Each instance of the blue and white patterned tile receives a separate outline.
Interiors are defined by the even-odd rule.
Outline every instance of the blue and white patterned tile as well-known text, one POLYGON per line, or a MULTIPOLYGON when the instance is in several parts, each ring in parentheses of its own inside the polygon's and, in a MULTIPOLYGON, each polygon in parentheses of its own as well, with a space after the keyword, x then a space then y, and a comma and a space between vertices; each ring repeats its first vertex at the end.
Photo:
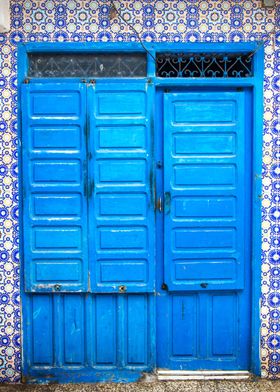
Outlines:
MULTIPOLYGON (((114 3, 120 11, 124 19, 131 24, 144 41, 174 42, 178 41, 191 42, 201 41, 206 42, 244 41, 266 40, 265 51, 265 83, 264 98, 265 102, 264 119, 262 226, 262 261, 262 337, 261 352, 263 377, 280 377, 280 333, 279 329, 280 317, 279 275, 280 261, 280 214, 278 216, 280 191, 280 47, 280 32, 274 30, 280 26, 280 0, 276 1, 277 7, 270 9, 261 9, 261 1, 253 0, 218 1, 210 0, 161 0, 149 1, 129 0, 125 2, 121 0, 115 0, 114 3)), ((104 0, 95 1, 53 0, 11 0, 12 28, 10 34, 0 34, 0 207, 0 305, 0 382, 18 382, 20 377, 20 324, 18 234, 18 202, 16 116, 16 43, 22 41, 137 41, 138 37, 132 29, 117 15, 110 17, 110 1, 104 0)))

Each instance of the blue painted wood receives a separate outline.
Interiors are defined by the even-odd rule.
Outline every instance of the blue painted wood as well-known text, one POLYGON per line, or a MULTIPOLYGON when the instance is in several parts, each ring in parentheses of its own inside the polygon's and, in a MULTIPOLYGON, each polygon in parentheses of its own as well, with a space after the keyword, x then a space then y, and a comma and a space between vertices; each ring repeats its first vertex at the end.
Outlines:
POLYGON ((24 243, 25 291, 87 291, 88 279, 87 218, 87 195, 85 191, 87 176, 87 152, 85 132, 86 128, 86 87, 80 83, 66 83, 62 80, 55 83, 41 84, 36 83, 22 86, 22 126, 24 131, 22 135, 23 203, 24 223, 23 221, 24 243))
POLYGON ((177 92, 165 94, 161 97, 164 104, 164 190, 169 199, 165 201, 164 222, 164 272, 163 279, 169 290, 158 298, 157 334, 158 344, 158 352, 157 363, 159 367, 175 369, 202 369, 247 370, 250 365, 250 250, 247 245, 250 243, 251 201, 251 187, 252 175, 250 171, 252 127, 247 123, 250 116, 250 95, 246 96, 244 92, 177 92), (184 141, 185 135, 194 135, 198 144, 193 149, 184 141), (219 143, 211 144, 208 137, 217 135, 227 137, 219 139, 219 143), (225 116, 219 116, 225 106, 227 112, 225 116), (228 135, 233 141, 228 144, 228 135), (200 105, 203 109, 198 116, 200 105), (191 110, 191 106, 196 106, 195 110, 191 110), (245 101, 248 105, 245 112, 245 101))
POLYGON ((34 293, 28 300, 28 310, 36 309, 27 316, 32 327, 28 336, 30 345, 27 353, 27 377, 41 377, 46 367, 54 375, 57 369, 72 369, 78 367, 85 370, 85 378, 89 371, 93 380, 97 377, 107 379, 108 375, 133 379, 141 377, 139 371, 151 369, 154 359, 154 315, 153 298, 137 294, 126 296, 70 294, 76 291, 98 291, 94 283, 99 280, 104 284, 100 292, 119 292, 119 286, 126 286, 124 291, 136 293, 152 291, 154 287, 154 207, 151 174, 152 157, 151 108, 148 84, 144 81, 130 84, 116 83, 108 89, 102 83, 98 91, 80 83, 33 83, 23 87, 23 125, 26 132, 23 137, 23 162, 24 170, 25 256, 33 255, 25 262, 26 291, 34 293), (40 291, 57 291, 55 295, 38 295, 40 291), (121 105, 110 112, 119 96, 121 105), (93 250, 89 252, 89 263, 87 249, 88 241, 93 250), (124 104, 132 95, 131 104, 124 104), (86 230, 90 220, 92 230, 86 230), (132 372, 122 372, 117 369, 127 369, 132 372), (118 96, 111 100, 112 91, 118 96), (93 284, 87 286, 91 275, 93 284), (119 130, 120 136, 119 143, 116 135, 119 130), (40 347, 46 347, 41 354, 40 347), (59 295, 60 290, 66 294, 59 295))
POLYGON ((157 367, 178 370, 198 370, 202 369, 217 370, 248 370, 250 365, 250 330, 249 326, 250 312, 248 308, 249 292, 230 291, 171 293, 163 295, 159 299, 157 339, 158 344, 157 353, 157 367))
POLYGON ((155 224, 152 175, 153 171, 152 149, 153 137, 151 124, 152 96, 153 90, 145 79, 137 81, 132 79, 127 81, 119 80, 98 81, 88 86, 88 113, 90 128, 89 151, 89 173, 90 181, 95 181, 89 199, 89 235, 92 239, 89 244, 92 257, 91 288, 95 292, 118 292, 123 285, 126 292, 150 292, 154 290, 155 282, 154 269, 155 259, 154 241, 155 231, 155 224))
POLYGON ((197 357, 198 353, 198 345, 200 342, 200 336, 198 336, 197 323, 198 314, 197 303, 197 299, 195 294, 191 295, 174 295, 171 300, 170 305, 172 309, 172 346, 172 350, 171 355, 178 357, 184 356, 185 357, 197 357))
POLYGON ((51 373, 53 381, 57 377, 60 382, 73 380, 80 373, 84 375, 83 381, 108 380, 110 375, 112 379, 127 381, 140 378, 142 371, 151 371, 153 367, 153 338, 154 331, 151 324, 154 310, 154 296, 144 294, 102 294, 98 295, 94 294, 68 293, 62 294, 61 293, 27 294, 28 300, 27 317, 32 328, 29 328, 29 348, 27 378, 32 382, 32 377, 39 378, 51 373), (63 369, 64 375, 60 374, 63 369))
POLYGON ((165 94, 164 101, 164 171, 164 195, 170 194, 170 200, 165 202, 165 235, 164 239, 165 275, 164 280, 170 290, 207 290, 242 289, 244 285, 244 265, 248 263, 250 254, 246 245, 244 232, 249 230, 249 223, 247 218, 250 214, 250 206, 245 206, 245 188, 250 193, 251 186, 245 173, 245 149, 251 146, 245 146, 244 92, 201 92, 197 93, 175 93, 165 94), (214 141, 209 143, 209 138, 214 141))
MULTIPOLYGON (((117 351, 119 359, 117 359, 118 367, 105 370, 96 367, 96 349, 94 343, 87 344, 84 361, 78 368, 64 363, 64 330, 63 323, 64 318, 63 311, 64 303, 63 296, 53 295, 50 303, 47 299, 45 305, 49 317, 53 317, 52 321, 55 334, 54 341, 48 336, 49 348, 46 362, 53 360, 53 364, 48 366, 42 364, 37 367, 33 362, 33 342, 33 330, 29 326, 36 323, 32 317, 32 300, 38 295, 37 304, 41 306, 40 294, 32 295, 26 294, 22 296, 24 319, 24 373, 28 378, 29 382, 39 381, 45 383, 51 374, 53 381, 67 382, 84 380, 85 381, 102 381, 106 380, 121 381, 135 380, 141 378, 141 370, 136 370, 134 365, 130 366, 124 370, 123 366, 125 362, 123 358, 127 355, 123 349, 126 339, 123 335, 126 325, 126 315, 124 310, 118 313, 118 339, 119 343, 117 351)), ((258 308, 260 284, 259 264, 260 234, 259 226, 260 221, 259 206, 261 201, 259 197, 261 186, 260 168, 261 158, 262 100, 262 70, 263 54, 259 51, 256 56, 254 68, 256 77, 245 80, 229 80, 225 81, 209 80, 207 84, 214 87, 222 86, 235 87, 245 86, 253 87, 255 109, 254 122, 246 125, 254 130, 254 157, 253 166, 256 171, 254 193, 255 204, 253 217, 254 239, 253 259, 254 283, 254 303, 252 315, 254 335, 253 343, 254 347, 253 370, 256 374, 259 370, 259 306, 258 308)), ((158 262, 157 278, 158 276, 157 289, 161 295, 158 299, 159 311, 159 320, 162 316, 161 323, 158 327, 159 344, 158 366, 172 367, 169 357, 165 362, 164 352, 169 355, 169 344, 172 340, 172 336, 165 332, 172 330, 169 323, 170 315, 169 307, 164 307, 170 302, 169 297, 160 288, 163 279, 162 268, 158 262), (166 341, 161 337, 161 332, 167 337, 166 341)), ((19 44, 19 88, 22 89, 21 84, 26 75, 27 64, 26 57, 27 51, 39 51, 46 50, 53 51, 55 45, 51 44, 47 45, 39 43, 33 44, 19 44)), ((86 300, 84 324, 87 342, 94 342, 96 335, 94 308, 93 304, 95 300, 95 295, 88 295, 86 300)), ((200 86, 205 87, 205 80, 160 80, 154 77, 154 64, 149 57, 148 68, 150 75, 157 86, 172 86, 179 88, 183 86, 189 87, 200 86)), ((36 204, 36 215, 59 215, 60 211, 59 205, 65 205, 65 214, 69 214, 69 199, 60 200, 56 199, 56 207, 50 208, 39 195, 36 204)), ((153 361, 153 351, 151 347, 154 343, 153 324, 154 299, 152 296, 148 302, 148 308, 147 329, 148 342, 152 342, 148 347, 148 358, 152 358, 147 366, 138 369, 151 369, 153 361)), ((208 321, 212 306, 208 300, 209 294, 198 293, 203 315, 199 318, 199 328, 208 321)), ((257 43, 249 44, 243 43, 242 45, 236 44, 228 44, 220 46, 221 50, 231 51, 242 50, 246 51, 256 49, 257 43)), ((180 50, 217 51, 216 44, 205 47, 205 44, 180 44, 180 50)), ((86 46, 87 50, 117 50, 123 48, 122 44, 94 44, 86 46)), ((56 48, 60 51, 70 50, 79 51, 85 50, 85 44, 59 44, 56 48)), ((250 325, 250 321, 246 317, 248 305, 241 295, 238 299, 240 306, 240 317, 250 325)), ((193 362, 188 365, 183 361, 179 361, 175 357, 174 364, 179 368, 203 367, 201 362, 193 362)), ((128 147, 142 149, 143 138, 140 130, 137 136, 134 132, 135 138, 128 147)), ((21 210, 20 219, 23 226, 22 200, 24 195, 22 174, 20 180, 21 210)), ((155 145, 157 152, 156 161, 160 156, 158 152, 162 145, 161 136, 156 135, 155 145)), ((239 339, 242 345, 246 346, 249 333, 249 328, 244 335, 239 334, 239 339)), ((201 345, 206 348, 207 339, 212 339, 210 335, 200 333, 201 345)), ((73 198, 73 210, 70 216, 76 216, 79 212, 77 199, 73 198)), ((155 54, 155 50, 166 50, 166 46, 156 43, 149 47, 155 54)), ((162 122, 160 109, 161 99, 154 104, 158 109, 156 114, 158 123, 162 122)), ((45 317, 43 326, 40 320, 37 325, 43 332, 50 323, 45 317)), ((118 309, 124 309, 126 296, 121 296, 118 302, 118 309)), ((55 146, 55 138, 48 138, 51 147, 60 149, 62 145, 55 146)), ((232 147, 232 141, 227 140, 226 154, 232 147)), ((137 203, 138 209, 135 215, 141 215, 143 207, 137 203)), ((107 149, 108 138, 103 139, 101 145, 107 149)), ((158 240, 157 254, 160 258, 161 252, 161 245, 158 240)), ((124 50, 135 50, 135 45, 127 45, 124 50)), ((74 148, 75 142, 65 141, 70 148, 74 148)), ((237 369, 236 365, 229 361, 228 368, 237 369)), ((186 216, 186 209, 182 207, 181 219, 186 216)), ((223 200, 229 211, 230 200, 223 200)), ((68 129, 73 135, 74 141, 76 129, 68 129)), ((177 46, 173 44, 168 49, 178 50, 177 46)), ((161 220, 161 215, 157 210, 156 214, 159 222, 161 220)), ((245 280, 250 279, 250 273, 246 271, 245 280)), ((42 138, 40 127, 35 133, 42 138)), ((41 145, 36 135, 36 144, 40 149, 41 145)), ((77 80, 68 79, 68 83, 77 83, 77 80)), ((160 178, 158 178, 157 189, 160 190, 160 178)), ((246 101, 252 98, 246 92, 246 101)), ((121 208, 117 213, 126 215, 121 208)), ((195 143, 200 152, 199 140, 195 143)), ((103 214, 106 215, 107 205, 103 209, 103 214)), ((178 345, 184 345, 184 341, 179 340, 178 345)), ((20 172, 24 172, 21 162, 20 163, 20 172)), ((21 100, 20 107, 24 106, 24 99, 21 100)), ((23 259, 23 249, 21 245, 21 259, 23 259)), ((19 134, 24 133, 20 125, 19 134)), ((159 241, 161 237, 160 231, 157 235, 159 241)), ((225 211, 225 219, 230 216, 225 211)), ((21 244, 25 243, 21 234, 21 244)), ((146 356, 138 352, 139 357, 146 356)), ((47 82, 42 80, 41 84, 43 85, 47 82)), ((115 139, 113 132, 111 140, 115 139)), ((200 207, 197 203, 197 212, 200 207)), ((221 291, 217 294, 222 297, 221 291)), ((60 132, 54 127, 55 132, 60 132)), ((128 209, 128 215, 132 211, 128 209)), ((212 140, 208 139, 210 145, 212 140)), ((193 295, 185 293, 186 296, 193 295)), ((212 369, 217 365, 213 364, 212 369)), ((207 368, 211 368, 209 363, 207 368)), ((222 203, 221 199, 218 204, 222 203)))
MULTIPOLYGON (((115 52, 119 51, 123 52, 130 51, 143 52, 144 50, 143 46, 137 42, 96 42, 92 43, 88 42, 86 44, 79 42, 75 43, 65 42, 61 43, 57 42, 55 46, 50 42, 29 42, 27 43, 19 43, 19 47, 24 49, 26 53, 43 52, 87 52, 102 51, 115 52)), ((261 42, 246 42, 224 43, 216 43, 188 42, 190 43, 182 42, 163 42, 165 43, 157 42, 146 42, 145 46, 149 51, 168 52, 174 52, 181 51, 194 53, 198 52, 209 53, 213 52, 218 53, 247 53, 256 50, 261 42)))
POLYGON ((44 295, 38 295, 33 298, 32 305, 32 339, 32 361, 34 365, 38 365, 42 366, 47 365, 51 366, 53 361, 53 318, 52 301, 51 297, 44 295))
POLYGON ((67 365, 75 365, 84 363, 85 352, 86 346, 84 326, 86 324, 83 322, 84 316, 84 302, 82 296, 79 294, 75 294, 73 295, 66 295, 64 298, 64 316, 63 320, 64 334, 64 363, 67 365))

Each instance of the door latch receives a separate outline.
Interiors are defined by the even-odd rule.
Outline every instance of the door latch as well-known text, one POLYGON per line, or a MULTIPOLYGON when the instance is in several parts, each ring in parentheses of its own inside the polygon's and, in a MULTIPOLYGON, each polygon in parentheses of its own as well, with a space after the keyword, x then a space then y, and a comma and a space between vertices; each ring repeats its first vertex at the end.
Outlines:
POLYGON ((157 200, 156 204, 156 208, 159 212, 163 212, 163 203, 161 195, 157 200))

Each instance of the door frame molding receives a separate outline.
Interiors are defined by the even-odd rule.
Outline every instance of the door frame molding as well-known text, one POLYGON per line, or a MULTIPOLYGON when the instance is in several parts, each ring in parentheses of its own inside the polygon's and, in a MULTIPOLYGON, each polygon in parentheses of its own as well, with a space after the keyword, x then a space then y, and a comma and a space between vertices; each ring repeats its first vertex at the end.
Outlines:
MULTIPOLYGON (((252 293, 251 340, 252 344, 251 355, 251 366, 250 371, 257 375, 261 374, 260 346, 261 310, 261 247, 262 243, 261 230, 262 169, 263 109, 264 49, 264 42, 220 43, 194 43, 145 43, 145 46, 154 57, 159 52, 179 52, 204 53, 253 53, 253 62, 254 76, 245 78, 157 78, 154 59, 148 54, 147 59, 147 80, 154 85, 154 88, 161 87, 221 87, 246 87, 251 89, 253 99, 252 116, 253 129, 252 138, 253 143, 252 150, 252 254, 251 258, 252 282, 252 293)), ((25 317, 24 310, 26 303, 26 297, 23 286, 24 282, 22 265, 24 260, 23 247, 23 200, 24 196, 22 176, 22 155, 21 142, 22 138, 21 111, 21 86, 27 78, 28 64, 28 53, 69 52, 76 53, 105 52, 145 52, 143 46, 139 43, 102 42, 96 43, 43 42, 31 43, 18 43, 18 76, 17 80, 18 86, 18 119, 19 184, 19 224, 20 228, 19 239, 19 256, 21 261, 20 278, 20 291, 23 313, 21 317, 25 317)), ((26 348, 26 343, 24 338, 22 345, 23 370, 26 366, 23 353, 26 348)), ((80 78, 67 78, 68 82, 80 80, 80 78)), ((27 334, 22 326, 22 336, 27 334)), ((33 79, 43 83, 43 79, 33 79)))

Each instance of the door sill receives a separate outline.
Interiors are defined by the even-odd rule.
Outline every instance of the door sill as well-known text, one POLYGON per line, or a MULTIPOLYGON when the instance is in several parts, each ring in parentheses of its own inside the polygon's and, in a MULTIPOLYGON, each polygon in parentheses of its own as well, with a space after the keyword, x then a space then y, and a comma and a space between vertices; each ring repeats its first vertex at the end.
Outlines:
POLYGON ((195 371, 173 370, 164 370, 158 369, 156 374, 159 381, 184 380, 245 380, 250 378, 251 374, 247 371, 226 371, 204 370, 195 371))

